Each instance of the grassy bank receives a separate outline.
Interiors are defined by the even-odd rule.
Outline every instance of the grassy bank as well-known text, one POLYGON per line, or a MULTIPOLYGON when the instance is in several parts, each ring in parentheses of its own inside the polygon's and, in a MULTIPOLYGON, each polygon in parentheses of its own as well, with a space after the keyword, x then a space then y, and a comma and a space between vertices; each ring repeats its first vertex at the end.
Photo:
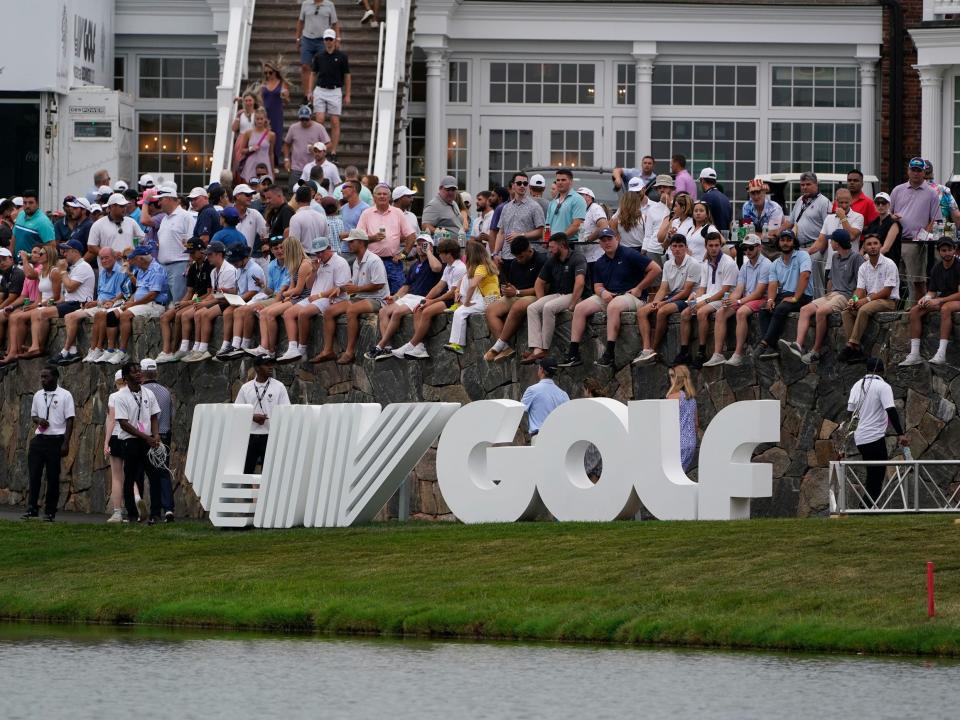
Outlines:
POLYGON ((223 532, 199 523, 149 528, 0 522, 0 617, 56 622, 138 623, 295 630, 328 633, 365 633, 773 648, 807 650, 960 655, 960 526, 947 516, 829 520, 758 520, 729 523, 615 523, 599 525, 550 523, 476 526, 437 524, 384 525, 351 529, 223 532), (926 618, 925 561, 936 562, 938 617, 926 618))

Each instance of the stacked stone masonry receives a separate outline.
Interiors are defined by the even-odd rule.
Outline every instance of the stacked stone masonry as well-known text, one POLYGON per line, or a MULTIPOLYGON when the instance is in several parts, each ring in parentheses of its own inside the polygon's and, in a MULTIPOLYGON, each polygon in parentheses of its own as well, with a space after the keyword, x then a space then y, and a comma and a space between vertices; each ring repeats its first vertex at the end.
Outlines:
MULTIPOLYGON (((724 406, 736 401, 773 398, 781 400, 781 443, 759 447, 755 460, 773 463, 773 497, 754 501, 753 514, 760 516, 808 516, 828 513, 827 466, 841 444, 849 388, 864 372, 863 366, 836 363, 836 353, 843 345, 842 331, 835 316, 827 353, 820 363, 809 367, 790 356, 774 361, 750 360, 740 367, 723 366, 694 371, 701 431, 724 406)), ((277 377, 287 385, 293 403, 449 401, 464 403, 484 399, 519 399, 526 388, 536 381, 536 369, 516 362, 486 363, 481 358, 492 342, 482 317, 470 318, 467 350, 462 357, 442 349, 449 336, 449 315, 438 318, 426 343, 431 360, 388 360, 376 363, 359 358, 353 365, 290 365, 277 367, 277 377)), ((863 346, 886 361, 897 404, 910 434, 914 458, 954 459, 960 447, 960 419, 955 411, 960 398, 960 353, 952 343, 947 366, 896 367, 910 345, 904 316, 897 313, 878 314, 865 337, 863 346)), ((86 512, 105 512, 109 493, 108 463, 102 451, 106 403, 116 367, 77 363, 64 369, 60 383, 74 395, 77 411, 76 431, 63 471, 61 501, 65 509, 86 512)), ((175 405, 171 462, 178 514, 197 518, 203 513, 182 472, 195 404, 230 401, 251 372, 250 361, 211 363, 161 365, 158 379, 172 389, 175 405)), ((584 365, 559 371, 557 381, 573 398, 585 396, 584 379, 595 378, 609 397, 620 400, 663 398, 667 387, 667 367, 662 363, 641 367, 630 365, 641 348, 633 314, 625 314, 614 368, 595 366, 605 335, 603 315, 594 316, 581 346, 584 365)), ((26 448, 31 435, 30 406, 45 361, 34 359, 3 370, 0 388, 0 504, 24 505, 27 483, 26 448)), ((410 479, 411 517, 453 520, 437 488, 433 450, 421 460, 410 479)), ((160 337, 155 325, 137 327, 133 357, 156 357, 160 337)), ((570 315, 560 317, 553 351, 559 358, 568 347, 570 315)), ((368 349, 377 339, 374 316, 363 322, 359 350, 368 349)), ((677 351, 678 329, 674 320, 660 356, 671 359, 677 351)), ((936 348, 936 317, 930 317, 926 328, 925 355, 936 348)), ((48 347, 59 351, 63 338, 62 322, 56 321, 48 347)), ((310 353, 320 350, 319 323, 315 324, 310 353)), ((396 497, 379 515, 385 519, 396 514, 396 497)), ((404 342, 411 330, 408 320, 396 342, 404 342)), ((939 480, 950 490, 955 478, 945 475, 939 480)), ((339 326, 338 348, 342 346, 346 326, 339 326)), ((796 327, 792 320, 784 336, 790 338, 796 327)), ((525 348, 526 337, 521 330, 518 347, 525 348)), ((850 440, 846 452, 856 453, 850 440)), ((87 337, 80 336, 82 353, 87 337)))

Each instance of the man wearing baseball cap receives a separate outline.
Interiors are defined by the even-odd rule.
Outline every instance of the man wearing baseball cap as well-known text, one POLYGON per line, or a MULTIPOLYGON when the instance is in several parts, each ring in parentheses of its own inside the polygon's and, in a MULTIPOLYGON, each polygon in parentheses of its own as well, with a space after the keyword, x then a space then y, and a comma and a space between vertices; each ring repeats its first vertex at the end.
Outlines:
POLYGON ((926 293, 909 309, 910 352, 899 365, 905 367, 922 364, 924 362, 920 352, 921 341, 923 332, 923 319, 928 313, 939 312, 940 320, 939 348, 929 362, 935 365, 943 365, 947 363, 946 354, 953 330, 953 313, 960 310, 960 265, 956 258, 956 245, 953 239, 948 236, 943 236, 937 240, 937 248, 940 259, 931 269, 926 293))
POLYGON ((298 122, 291 125, 288 129, 283 142, 282 149, 284 169, 290 173, 290 186, 296 183, 301 176, 304 168, 313 158, 312 147, 315 143, 320 142, 325 144, 330 142, 330 137, 322 124, 314 121, 311 108, 307 105, 299 107, 298 116, 298 122))
POLYGON ((699 181, 701 189, 700 200, 704 202, 709 206, 713 222, 718 229, 725 231, 730 228, 733 210, 731 200, 717 187, 718 178, 717 171, 711 167, 706 167, 699 172, 699 181))
POLYGON ((549 207, 550 200, 544 197, 546 186, 546 182, 544 176, 540 173, 532 175, 529 179, 529 197, 535 201, 541 208, 545 217, 549 207))
POLYGON ((191 352, 192 325, 196 310, 196 300, 207 295, 211 285, 210 277, 213 269, 205 253, 205 249, 199 239, 189 239, 186 245, 190 260, 185 279, 185 288, 179 299, 171 293, 172 305, 160 318, 161 333, 163 341, 163 349, 156 359, 159 364, 178 361, 191 352), (175 348, 178 341, 181 343, 179 349, 175 348))
POLYGON ((908 166, 908 181, 894 188, 890 195, 891 213, 898 218, 902 228, 901 247, 905 275, 910 281, 911 295, 910 299, 915 302, 926 293, 927 257, 926 245, 917 241, 932 229, 933 222, 942 216, 938 193, 924 178, 925 163, 922 158, 916 157, 910 160, 908 166))
POLYGON ((166 272, 171 296, 175 298, 183 295, 186 287, 185 272, 189 263, 189 255, 186 248, 186 243, 192 236, 192 219, 180 205, 179 199, 175 190, 165 186, 158 191, 156 196, 161 210, 165 215, 157 231, 158 241, 158 260, 166 272))
MULTIPOLYGON (((245 243, 226 245, 226 261, 237 270, 237 294, 244 303, 250 302, 266 285, 266 274, 259 264, 251 261, 249 249, 245 243)), ((231 353, 234 348, 232 344, 234 337, 242 334, 242 323, 237 314, 238 309, 244 305, 227 304, 223 309, 222 318, 222 343, 214 358, 221 360, 226 360, 232 357, 231 353)))
POLYGON ((330 132, 331 140, 328 150, 331 159, 335 159, 340 137, 340 118, 343 106, 351 104, 351 78, 348 56, 338 48, 337 31, 330 27, 323 32, 323 51, 314 54, 311 64, 312 71, 306 93, 312 100, 316 121, 323 124, 326 114, 330 114, 331 124, 330 132))
POLYGON ((206 250, 206 254, 212 266, 210 292, 196 302, 196 340, 192 352, 183 358, 183 362, 192 363, 212 359, 213 355, 209 351, 209 343, 215 319, 222 315, 223 309, 229 306, 229 302, 224 298, 226 294, 236 295, 238 287, 237 269, 226 260, 226 247, 221 243, 210 242, 206 250))
POLYGON ((135 220, 126 214, 128 202, 121 193, 112 193, 107 202, 107 211, 105 215, 92 224, 88 237, 86 259, 90 261, 94 260, 101 248, 109 248, 121 255, 127 255, 134 246, 139 244, 146 238, 143 230, 135 220))
POLYGON ((322 142, 316 142, 311 146, 312 160, 305 165, 300 174, 300 182, 302 183, 311 179, 311 174, 315 167, 320 167, 322 170, 322 177, 317 181, 326 179, 329 183, 329 188, 335 188, 342 182, 338 167, 328 158, 327 145, 322 142))
POLYGON ((227 206, 219 215, 218 224, 220 227, 212 236, 211 240, 222 243, 228 250, 237 247, 241 247, 247 250, 249 255, 250 250, 246 238, 237 228, 240 222, 240 215, 236 208, 227 206))
POLYGON ((522 395, 521 402, 527 415, 528 431, 532 443, 549 415, 556 408, 570 400, 569 395, 555 384, 554 379, 557 372, 558 365, 555 359, 545 356, 537 361, 537 374, 538 382, 526 389, 522 395))
POLYGON ((422 214, 423 229, 427 232, 433 234, 439 229, 446 229, 456 234, 464 230, 462 217, 456 202, 458 191, 457 179, 449 175, 442 178, 437 194, 427 203, 422 214))
POLYGON ((306 254, 311 254, 313 239, 327 235, 327 227, 326 214, 315 210, 311 205, 313 191, 308 184, 304 184, 295 192, 295 200, 298 207, 289 222, 289 236, 298 239, 306 254))
POLYGON ((239 215, 239 222, 236 229, 242 234, 251 250, 251 258, 263 267, 269 262, 269 246, 266 240, 270 235, 267 223, 261 212, 252 206, 253 199, 256 194, 248 184, 240 184, 234 188, 233 195, 234 207, 239 215))
POLYGON ((405 185, 400 185, 393 189, 392 194, 392 203, 394 207, 399 208, 410 223, 414 228, 414 232, 419 235, 421 230, 418 218, 410 209, 416 193, 405 185))
POLYGON ((117 350, 101 357, 98 362, 116 365, 124 365, 131 360, 128 350, 133 329, 133 317, 152 319, 160 318, 170 297, 166 273, 160 263, 152 257, 149 247, 140 244, 130 252, 129 261, 135 287, 134 294, 107 315, 107 327, 120 327, 120 337, 117 350))
POLYGON ((751 223, 755 232, 762 235, 761 241, 774 240, 779 236, 779 230, 783 222, 784 216, 782 207, 776 202, 768 197, 766 183, 760 178, 755 178, 748 181, 747 188, 749 200, 743 204, 741 214, 742 220, 751 223), (762 234, 766 227, 766 236, 762 234))
POLYGON ((83 259, 84 247, 78 240, 71 240, 59 246, 64 258, 58 265, 61 275, 61 301, 55 305, 41 307, 30 314, 31 334, 32 342, 26 353, 20 355, 20 359, 28 359, 42 356, 49 330, 49 321, 55 317, 63 317, 77 310, 94 297, 96 278, 92 267, 83 259))
POLYGON ((388 291, 384 295, 398 291, 404 282, 404 269, 403 265, 404 253, 411 251, 416 237, 415 227, 401 210, 390 205, 391 193, 390 187, 382 183, 374 188, 374 206, 363 211, 356 228, 370 238, 369 251, 380 257, 387 273, 389 285, 388 291))
POLYGON ((194 187, 188 195, 191 208, 197 215, 192 236, 198 238, 206 245, 220 227, 219 212, 210 204, 208 191, 202 187, 194 187))
POLYGON ((91 204, 83 197, 73 198, 68 204, 74 214, 75 225, 73 230, 68 239, 76 239, 87 248, 90 232, 94 221, 90 218, 91 204))

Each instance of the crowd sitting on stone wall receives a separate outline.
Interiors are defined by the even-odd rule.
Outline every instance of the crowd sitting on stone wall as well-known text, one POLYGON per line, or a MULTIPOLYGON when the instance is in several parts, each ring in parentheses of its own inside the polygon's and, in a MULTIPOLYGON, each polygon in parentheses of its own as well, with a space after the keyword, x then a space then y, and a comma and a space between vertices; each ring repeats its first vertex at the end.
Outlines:
MULTIPOLYGON (((291 198, 278 183, 214 183, 181 196, 175 185, 143 175, 134 189, 100 171, 90 196, 66 196, 61 212, 46 216, 33 190, 0 204, 0 340, 6 346, 2 366, 45 355, 50 318, 66 320, 66 341, 50 363, 128 363, 135 317, 160 324, 164 344, 157 363, 227 361, 246 355, 273 358, 282 363, 307 361, 311 319, 321 316, 324 344, 309 362, 354 362, 362 316, 378 316, 379 342, 361 350, 370 361, 430 357, 424 343, 436 315, 451 314, 448 351, 463 354, 470 315, 484 315, 493 339, 483 359, 498 363, 517 353, 510 343, 526 320, 528 346, 518 360, 530 364, 550 355, 558 313, 572 312, 571 342, 560 368, 582 364, 580 348, 590 316, 605 313, 606 343, 596 364, 612 366, 624 312, 635 314, 643 348, 634 363, 654 363, 672 314, 680 319, 680 349, 670 364, 740 365, 751 350, 760 360, 791 352, 808 365, 820 359, 831 314, 840 314, 847 342, 838 359, 852 363, 865 358, 862 338, 872 315, 902 307, 901 284, 914 296, 908 314, 913 341, 904 365, 919 364, 923 315, 941 312, 941 343, 930 363, 945 363, 953 310, 960 310, 960 274, 949 224, 960 216, 949 192, 925 178, 930 169, 921 158, 909 161, 909 181, 871 199, 862 193, 863 174, 852 169, 832 201, 820 193, 815 173, 801 175, 801 194, 788 214, 768 197, 763 181, 751 180, 741 215, 746 232, 741 233, 713 168, 699 172, 699 199, 681 155, 672 159, 673 174, 657 173, 651 157, 638 170, 617 170, 612 180, 622 188, 618 210, 610 217, 589 187, 573 188, 573 172, 558 168, 548 200, 545 177, 515 172, 507 188, 478 192, 475 200, 447 175, 418 218, 410 209, 414 193, 405 186, 392 187, 349 166, 329 193, 313 179, 299 181, 291 198), (413 335, 404 343, 393 343, 405 315, 413 316, 413 335), (86 321, 91 323, 89 351, 81 358, 76 337, 86 321), (799 314, 796 338, 781 338, 788 315, 799 314), (346 318, 346 344, 336 352, 336 325, 341 314, 346 318), (746 348, 752 315, 758 316, 760 343, 746 348), (723 356, 729 324, 733 326, 736 346, 729 358, 723 356), (220 347, 209 345, 218 319, 223 329, 220 347), (286 327, 287 347, 277 348, 279 323, 286 327)), ((332 179, 322 148, 314 148, 315 163, 307 175, 332 179)))

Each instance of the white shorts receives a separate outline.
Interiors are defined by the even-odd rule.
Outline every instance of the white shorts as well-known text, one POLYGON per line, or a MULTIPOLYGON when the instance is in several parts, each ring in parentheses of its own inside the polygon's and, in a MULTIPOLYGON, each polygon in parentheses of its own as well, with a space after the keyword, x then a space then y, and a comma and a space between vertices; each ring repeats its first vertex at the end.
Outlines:
POLYGON ((395 300, 395 304, 403 306, 413 311, 415 310, 424 299, 425 297, 414 294, 407 294, 400 298, 395 300))
POLYGON ((152 303, 143 304, 130 307, 128 311, 136 317, 157 318, 161 316, 165 309, 164 306, 157 303, 151 302, 152 303))
POLYGON ((342 88, 331 89, 333 90, 317 87, 313 90, 313 108, 315 113, 323 112, 332 115, 339 116, 342 112, 342 88))
POLYGON ((82 309, 82 312, 84 312, 88 318, 93 318, 98 314, 108 311, 104 308, 100 307, 94 307, 90 308, 82 309))

